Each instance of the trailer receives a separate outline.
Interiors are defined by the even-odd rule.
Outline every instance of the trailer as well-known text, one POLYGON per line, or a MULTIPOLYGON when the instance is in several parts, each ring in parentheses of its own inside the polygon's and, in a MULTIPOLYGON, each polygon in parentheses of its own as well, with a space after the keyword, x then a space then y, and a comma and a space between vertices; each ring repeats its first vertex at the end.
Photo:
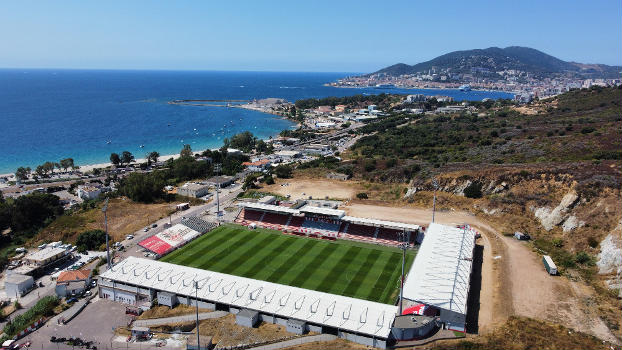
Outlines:
POLYGON ((550 275, 557 275, 557 268, 550 256, 546 255, 544 255, 543 258, 543 263, 545 267, 545 268, 550 275))

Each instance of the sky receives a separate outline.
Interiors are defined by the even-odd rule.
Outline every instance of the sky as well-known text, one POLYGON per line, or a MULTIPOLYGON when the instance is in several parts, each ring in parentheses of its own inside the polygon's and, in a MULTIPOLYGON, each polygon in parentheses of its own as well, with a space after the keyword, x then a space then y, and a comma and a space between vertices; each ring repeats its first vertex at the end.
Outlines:
POLYGON ((0 68, 140 69, 370 72, 398 62, 413 64, 428 60, 451 51, 490 47, 523 46, 531 47, 568 61, 622 65, 622 1, 615 0, 477 1, 374 1, 360 0, 208 1, 190 0, 168 1, 116 0, 98 1, 68 0, 58 1, 0 0, 0 68))

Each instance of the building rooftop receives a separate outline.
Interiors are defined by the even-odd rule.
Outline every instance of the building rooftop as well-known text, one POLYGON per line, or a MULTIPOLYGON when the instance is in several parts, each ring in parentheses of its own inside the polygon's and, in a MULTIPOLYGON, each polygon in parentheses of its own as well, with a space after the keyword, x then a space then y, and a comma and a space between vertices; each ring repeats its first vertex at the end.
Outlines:
POLYGON ((115 265, 101 275, 102 279, 125 283, 183 295, 195 295, 194 281, 198 286, 198 298, 208 301, 231 305, 235 307, 248 309, 287 318, 293 318, 317 324, 321 324, 347 331, 388 339, 391 330, 391 326, 397 311, 397 306, 385 304, 263 281, 141 258, 129 257, 115 265))
POLYGON ((17 284, 21 284, 22 283, 33 279, 31 276, 13 273, 13 274, 7 276, 5 280, 5 283, 17 284))
POLYGON ((407 276, 404 286, 403 297, 407 299, 453 312, 460 315, 465 316, 467 311, 467 302, 476 232, 468 227, 460 228, 431 223, 426 232, 425 236, 407 276))
POLYGON ((343 216, 342 220, 354 223, 360 223, 373 226, 385 227, 397 229, 404 229, 410 231, 414 231, 418 230, 422 227, 418 225, 390 221, 374 219, 363 218, 348 216, 343 216))
POLYGON ((42 262, 48 259, 63 253, 66 252, 66 249, 58 247, 54 248, 48 247, 41 250, 36 251, 27 255, 24 259, 38 263, 42 262))
POLYGON ((179 188, 182 188, 190 190, 200 190, 208 187, 210 186, 198 183, 194 183, 188 182, 190 183, 186 183, 179 188))
POLYGON ((86 280, 91 276, 92 270, 88 269, 83 269, 85 270, 62 271, 59 275, 57 279, 57 283, 62 282, 77 281, 86 280))

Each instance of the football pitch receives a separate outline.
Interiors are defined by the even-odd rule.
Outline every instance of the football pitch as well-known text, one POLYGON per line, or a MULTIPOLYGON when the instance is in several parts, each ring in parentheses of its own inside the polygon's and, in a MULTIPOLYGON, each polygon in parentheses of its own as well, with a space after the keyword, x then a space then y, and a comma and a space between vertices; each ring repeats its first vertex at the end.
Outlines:
MULTIPOLYGON (((401 269, 402 253, 398 248, 342 240, 330 241, 286 235, 278 231, 259 229, 251 230, 239 225, 224 225, 204 235, 183 247, 162 258, 161 261, 266 281, 389 304, 393 304, 398 293, 401 269)), ((406 272, 415 257, 415 251, 409 250, 406 256, 406 272)))

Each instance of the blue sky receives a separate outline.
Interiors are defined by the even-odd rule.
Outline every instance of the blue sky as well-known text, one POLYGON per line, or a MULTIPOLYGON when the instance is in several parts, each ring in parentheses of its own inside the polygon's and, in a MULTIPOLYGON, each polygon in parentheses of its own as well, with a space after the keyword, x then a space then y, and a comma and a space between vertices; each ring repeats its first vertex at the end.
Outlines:
POLYGON ((370 72, 397 62, 413 64, 430 59, 450 51, 495 46, 503 47, 515 45, 533 47, 562 59, 586 63, 622 64, 622 2, 617 0, 565 1, 552 0, 540 1, 340 1, 189 1, 49 1, 0 1, 0 67, 52 68, 164 69, 310 71, 370 72))

